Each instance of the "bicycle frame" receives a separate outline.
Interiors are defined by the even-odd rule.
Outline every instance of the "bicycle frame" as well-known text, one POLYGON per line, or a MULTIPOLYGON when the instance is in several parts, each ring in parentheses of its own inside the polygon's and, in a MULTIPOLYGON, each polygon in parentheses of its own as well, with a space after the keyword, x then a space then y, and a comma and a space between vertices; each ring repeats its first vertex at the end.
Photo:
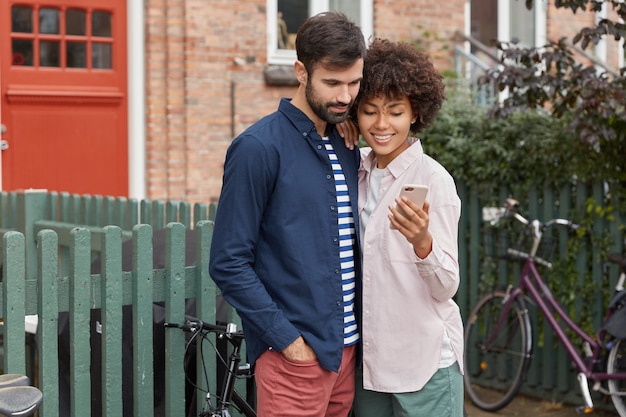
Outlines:
POLYGON ((578 372, 582 373, 586 378, 595 381, 602 381, 610 379, 626 379, 626 373, 616 374, 608 374, 604 372, 595 372, 593 367, 601 358, 603 347, 602 342, 606 337, 606 331, 601 329, 597 340, 588 335, 582 328, 573 321, 554 297, 538 271, 533 258, 528 258, 524 262, 519 284, 515 287, 509 286, 507 290, 508 297, 503 310, 503 314, 497 325, 489 342, 497 335, 509 310, 513 307, 514 302, 517 297, 526 297, 536 304, 566 350, 570 358, 573 362, 578 372), (588 348, 589 355, 584 359, 576 347, 573 340, 569 337, 562 326, 555 317, 554 312, 583 342, 588 348))
POLYGON ((244 368, 240 367, 241 358, 240 353, 241 346, 244 340, 242 333, 234 337, 229 337, 228 340, 234 348, 228 359, 228 368, 225 375, 222 387, 221 396, 222 400, 219 404, 219 408, 217 411, 226 416, 232 400, 239 407, 246 416, 255 416, 256 412, 235 389, 235 378, 240 375, 250 374, 250 367, 247 363, 244 368))
POLYGON ((539 265, 552 268, 551 262, 538 256, 537 252, 545 230, 552 225, 563 225, 574 231, 581 227, 568 220, 555 218, 542 223, 539 219, 528 220, 516 212, 519 204, 514 198, 508 198, 502 208, 483 208, 483 220, 489 221, 493 227, 503 218, 513 218, 525 226, 518 243, 530 235, 533 241, 523 243, 530 251, 507 246, 505 260, 518 260, 521 270, 517 283, 509 285, 505 291, 495 288, 482 296, 469 317, 465 334, 466 351, 468 367, 464 380, 468 394, 474 403, 484 410, 495 411, 507 405, 518 391, 521 383, 525 378, 533 352, 533 332, 527 302, 535 305, 540 315, 555 333, 559 344, 564 347, 577 372, 577 379, 586 404, 577 411, 590 412, 594 409, 588 382, 592 380, 593 390, 610 396, 619 414, 626 417, 625 392, 626 371, 624 365, 626 341, 622 339, 622 321, 624 296, 623 285, 626 278, 626 262, 621 255, 611 254, 608 261, 620 265, 622 272, 615 287, 615 294, 609 304, 602 327, 598 333, 590 335, 570 317, 568 313, 555 298, 538 269, 539 265), (479 382, 482 377, 496 382, 495 386, 479 382), (511 364, 510 370, 501 364, 511 364), (504 370, 499 374, 491 369, 504 370), (617 310, 620 316, 612 316, 617 310))

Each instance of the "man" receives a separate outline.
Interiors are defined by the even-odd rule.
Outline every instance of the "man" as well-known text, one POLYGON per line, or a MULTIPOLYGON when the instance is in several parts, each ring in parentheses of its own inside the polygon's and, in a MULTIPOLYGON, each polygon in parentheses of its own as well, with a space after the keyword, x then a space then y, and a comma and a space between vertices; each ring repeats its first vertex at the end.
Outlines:
POLYGON ((226 299, 237 311, 243 322, 249 359, 254 364, 257 387, 257 412, 259 416, 345 416, 349 413, 354 393, 355 346, 359 338, 355 315, 355 293, 361 280, 356 232, 358 228, 357 187, 358 152, 346 148, 334 125, 344 121, 360 87, 366 47, 361 30, 342 14, 329 12, 317 15, 307 20, 297 33, 296 44, 297 60, 294 67, 299 86, 293 99, 282 99, 277 111, 255 123, 233 141, 226 155, 222 190, 216 215, 210 260, 210 273, 226 299))

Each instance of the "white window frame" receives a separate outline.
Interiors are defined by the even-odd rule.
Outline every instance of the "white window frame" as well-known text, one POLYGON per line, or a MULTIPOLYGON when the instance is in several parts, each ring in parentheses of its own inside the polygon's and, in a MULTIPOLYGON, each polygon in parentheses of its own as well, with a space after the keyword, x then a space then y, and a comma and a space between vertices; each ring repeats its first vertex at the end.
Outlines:
MULTIPOLYGON (((296 50, 277 49, 277 0, 267 0, 267 62, 271 65, 293 65, 296 60, 296 50)), ((360 8, 359 25, 367 43, 373 34, 373 0, 356 0, 360 2, 360 8)), ((328 10, 329 6, 328 0, 309 0, 309 17, 328 10)))

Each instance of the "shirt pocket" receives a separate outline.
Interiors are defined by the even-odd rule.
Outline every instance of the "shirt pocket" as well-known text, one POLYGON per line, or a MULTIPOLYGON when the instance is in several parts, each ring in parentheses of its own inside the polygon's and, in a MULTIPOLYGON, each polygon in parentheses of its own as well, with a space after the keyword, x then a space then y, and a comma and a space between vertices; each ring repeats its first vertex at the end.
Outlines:
POLYGON ((385 231, 383 238, 384 250, 385 259, 389 262, 408 264, 414 264, 417 260, 417 259, 412 246, 404 236, 397 230, 389 229, 385 231))

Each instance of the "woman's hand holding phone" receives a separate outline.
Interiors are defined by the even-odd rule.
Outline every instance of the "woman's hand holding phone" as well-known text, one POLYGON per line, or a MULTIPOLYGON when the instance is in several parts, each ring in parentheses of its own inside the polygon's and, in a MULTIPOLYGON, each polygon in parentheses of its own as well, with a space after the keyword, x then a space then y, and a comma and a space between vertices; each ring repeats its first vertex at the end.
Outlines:
MULTIPOLYGON (((428 191, 428 186, 416 184, 404 184, 398 198, 402 199, 404 197, 415 204, 420 208, 422 208, 425 202, 428 191)), ((409 216, 405 213, 401 206, 397 205, 396 208, 397 212, 403 217, 408 219, 409 216)), ((396 227, 392 220, 390 226, 392 229, 396 229, 396 227)))
POLYGON ((408 184, 404 186, 400 195, 396 200, 398 206, 394 207, 390 206, 391 213, 389 217, 391 223, 391 227, 398 230, 407 240, 413 247, 414 253, 421 259, 426 258, 432 250, 432 237, 428 229, 429 223, 429 204, 425 199, 428 189, 427 187, 413 184, 408 184), (405 213, 411 210, 409 216, 405 213))

